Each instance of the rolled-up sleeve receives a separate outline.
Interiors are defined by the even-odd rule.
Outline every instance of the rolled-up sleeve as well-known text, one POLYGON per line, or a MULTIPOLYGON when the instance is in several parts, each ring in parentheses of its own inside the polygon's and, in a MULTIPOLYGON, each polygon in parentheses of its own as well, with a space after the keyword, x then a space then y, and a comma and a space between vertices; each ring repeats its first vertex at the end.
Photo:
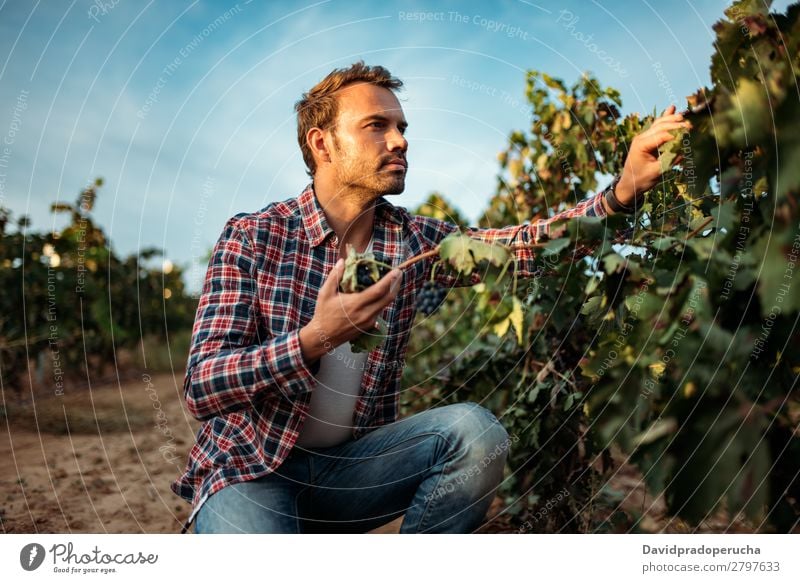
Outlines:
POLYGON ((200 421, 253 406, 272 398, 291 398, 313 387, 314 377, 302 354, 299 338, 299 329, 271 338, 259 338, 256 268, 254 248, 237 215, 228 221, 222 234, 213 249, 197 309, 184 384, 184 394, 190 413, 200 421))
MULTIPOLYGON (((535 247, 528 246, 538 243, 543 239, 550 236, 552 226, 558 222, 581 216, 605 217, 606 213, 602 203, 603 191, 580 202, 575 206, 549 217, 526 224, 499 228, 468 228, 463 232, 472 238, 493 244, 514 245, 515 267, 519 276, 528 277, 535 275, 535 261, 538 251, 535 247)), ((416 216, 423 235, 432 248, 437 246, 446 236, 460 230, 457 225, 433 218, 416 216)), ((444 285, 470 285, 480 282, 480 274, 474 271, 468 281, 458 282, 446 275, 441 275, 440 282, 444 285)))
POLYGON ((539 220, 524 226, 509 228, 514 232, 510 241, 518 245, 515 249, 516 262, 519 275, 526 277, 534 275, 536 271, 535 260, 540 250, 530 245, 538 243, 544 238, 549 238, 551 234, 551 228, 555 223, 577 217, 605 217, 606 213, 602 203, 602 197, 606 195, 604 191, 580 202, 575 206, 548 218, 539 220))

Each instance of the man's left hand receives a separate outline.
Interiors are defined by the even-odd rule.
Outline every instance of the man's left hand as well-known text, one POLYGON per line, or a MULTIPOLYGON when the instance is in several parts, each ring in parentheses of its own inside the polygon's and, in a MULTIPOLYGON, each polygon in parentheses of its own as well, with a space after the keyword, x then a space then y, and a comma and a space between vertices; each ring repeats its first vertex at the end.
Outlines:
POLYGON ((651 188, 657 183, 662 173, 659 158, 659 148, 677 137, 669 132, 681 128, 686 129, 691 128, 691 124, 683 119, 683 115, 675 112, 675 106, 671 105, 655 120, 650 128, 635 136, 630 145, 630 149, 619 181, 615 189, 616 198, 624 205, 632 206, 637 196, 651 188))

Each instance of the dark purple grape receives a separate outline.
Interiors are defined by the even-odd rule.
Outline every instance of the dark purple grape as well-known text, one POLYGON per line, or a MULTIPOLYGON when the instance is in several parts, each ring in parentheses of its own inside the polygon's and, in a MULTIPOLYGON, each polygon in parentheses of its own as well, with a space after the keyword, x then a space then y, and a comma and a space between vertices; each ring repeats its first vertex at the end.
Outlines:
POLYGON ((430 281, 426 281, 417 296, 416 305, 417 309, 427 316, 432 314, 437 311, 447 295, 447 289, 439 286, 436 282, 430 281))
POLYGON ((357 272, 356 276, 358 284, 364 287, 369 287, 375 283, 372 277, 371 271, 368 265, 364 264, 359 264, 357 267, 357 272))

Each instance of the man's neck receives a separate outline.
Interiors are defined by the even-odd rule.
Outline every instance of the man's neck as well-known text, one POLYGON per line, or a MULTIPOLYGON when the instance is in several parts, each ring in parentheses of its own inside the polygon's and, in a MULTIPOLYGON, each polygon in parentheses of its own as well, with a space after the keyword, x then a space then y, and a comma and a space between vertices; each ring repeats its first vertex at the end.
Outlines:
POLYGON ((328 223, 335 233, 339 242, 341 256, 346 258, 346 244, 354 245, 358 252, 363 252, 367 246, 372 236, 375 210, 375 197, 374 193, 355 191, 337 187, 332 188, 323 181, 314 179, 314 190, 320 205, 324 212, 328 223))

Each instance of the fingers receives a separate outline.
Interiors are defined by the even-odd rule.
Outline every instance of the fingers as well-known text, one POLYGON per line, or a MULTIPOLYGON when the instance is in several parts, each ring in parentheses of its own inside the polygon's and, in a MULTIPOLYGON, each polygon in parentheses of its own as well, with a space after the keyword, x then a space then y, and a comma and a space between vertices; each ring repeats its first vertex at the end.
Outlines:
POLYGON ((377 282, 361 292, 342 294, 337 292, 344 270, 344 261, 340 260, 330 272, 319 292, 320 300, 317 307, 323 306, 321 300, 326 300, 325 305, 333 309, 323 308, 323 311, 328 311, 330 316, 345 322, 361 333, 373 331, 376 326, 376 320, 386 306, 394 300, 399 290, 402 277, 402 271, 397 269, 391 271, 377 282))
POLYGON ((661 117, 656 119, 653 123, 651 127, 665 123, 681 122, 688 124, 691 122, 686 121, 681 114, 675 114, 661 117))
POLYGON ((676 122, 666 122, 655 124, 645 133, 648 134, 674 130, 675 129, 687 129, 691 127, 690 123, 685 121, 678 121, 676 122))
POLYGON ((344 259, 340 258, 331 270, 322 285, 318 295, 323 298, 335 295, 342 278, 344 270, 344 259))
POLYGON ((386 275, 373 285, 359 293, 366 306, 374 303, 388 304, 397 294, 402 276, 402 271, 398 269, 393 269, 386 275))
POLYGON ((674 114, 674 113, 676 109, 675 105, 670 105, 662 112, 661 117, 668 115, 674 114))
POLYGON ((642 136, 641 145, 645 150, 651 151, 676 138, 677 137, 668 132, 665 131, 645 136, 642 136))

